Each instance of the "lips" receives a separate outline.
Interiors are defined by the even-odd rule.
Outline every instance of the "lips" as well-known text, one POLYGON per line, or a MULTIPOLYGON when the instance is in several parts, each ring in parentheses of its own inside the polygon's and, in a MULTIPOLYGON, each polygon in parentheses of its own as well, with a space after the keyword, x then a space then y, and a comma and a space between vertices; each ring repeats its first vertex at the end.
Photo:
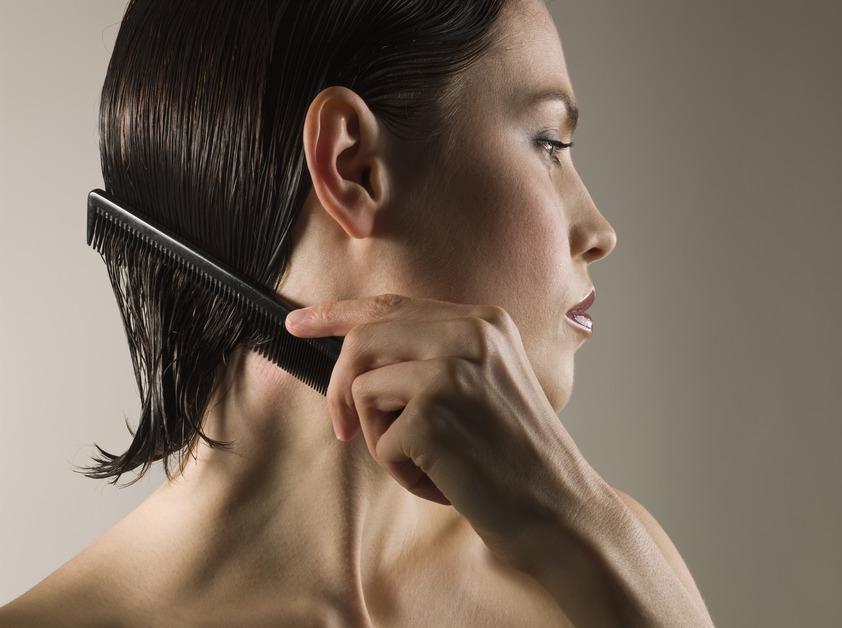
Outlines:
POLYGON ((579 328, 588 332, 588 334, 592 334, 593 323, 591 318, 587 313, 587 309, 595 302, 595 289, 592 287, 587 296, 568 311, 566 315, 568 319, 574 323, 579 328))

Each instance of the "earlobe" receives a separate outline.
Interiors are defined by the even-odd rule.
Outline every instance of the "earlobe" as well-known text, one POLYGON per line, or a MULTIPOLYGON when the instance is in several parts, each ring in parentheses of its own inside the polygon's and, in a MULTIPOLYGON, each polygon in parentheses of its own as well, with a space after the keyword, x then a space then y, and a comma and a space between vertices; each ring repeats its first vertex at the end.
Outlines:
POLYGON ((340 86, 331 86, 319 93, 310 104, 305 118, 302 138, 314 191, 325 210, 349 236, 360 239, 373 234, 375 220, 384 203, 387 186, 381 143, 380 125, 366 104, 353 90, 340 86))

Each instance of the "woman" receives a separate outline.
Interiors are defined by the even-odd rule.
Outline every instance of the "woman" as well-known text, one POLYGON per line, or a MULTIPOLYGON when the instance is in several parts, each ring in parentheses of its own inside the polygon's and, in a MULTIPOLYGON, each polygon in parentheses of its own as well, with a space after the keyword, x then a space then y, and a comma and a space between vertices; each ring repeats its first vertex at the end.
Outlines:
POLYGON ((572 393, 574 353, 591 334, 586 316, 566 315, 593 292, 586 267, 614 249, 617 235, 593 203, 566 150, 577 120, 572 88, 555 25, 541 0, 251 2, 247 3, 132 0, 127 8, 104 84, 101 107, 101 155, 106 189, 295 303, 318 304, 308 326, 287 326, 294 334, 346 336, 326 398, 246 348, 256 337, 229 307, 184 282, 183 277, 129 251, 126 266, 107 266, 127 331, 143 407, 130 449, 120 456, 103 452, 88 476, 110 478, 163 459, 168 481, 92 545, 0 611, 1 626, 482 626, 711 625, 701 597, 671 541, 638 503, 607 485, 585 461, 557 418, 572 393), (178 454, 178 473, 170 473, 168 459, 178 454))

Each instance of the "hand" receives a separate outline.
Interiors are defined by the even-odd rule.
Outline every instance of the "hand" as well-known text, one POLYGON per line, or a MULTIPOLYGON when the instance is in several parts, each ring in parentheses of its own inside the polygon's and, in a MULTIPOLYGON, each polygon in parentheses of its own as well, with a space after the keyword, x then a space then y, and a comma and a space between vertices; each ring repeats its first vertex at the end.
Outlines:
POLYGON ((294 326, 289 316, 285 322, 289 332, 299 337, 345 336, 341 352, 332 372, 326 398, 335 433, 340 440, 351 440, 361 429, 371 455, 407 490, 420 497, 458 509, 491 548, 507 544, 550 512, 567 505, 574 516, 596 474, 586 462, 557 417, 526 356, 518 328, 504 308, 493 305, 472 305, 383 293, 374 297, 321 303, 297 310, 307 316, 294 326))

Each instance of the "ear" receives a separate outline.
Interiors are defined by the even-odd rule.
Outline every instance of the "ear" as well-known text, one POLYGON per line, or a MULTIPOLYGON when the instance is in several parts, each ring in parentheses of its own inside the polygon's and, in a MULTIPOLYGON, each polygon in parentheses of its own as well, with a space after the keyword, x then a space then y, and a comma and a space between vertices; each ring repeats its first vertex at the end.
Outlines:
POLYGON ((386 200, 387 188, 384 147, 385 137, 382 127, 362 98, 352 90, 341 86, 330 86, 319 93, 310 104, 304 121, 303 138, 306 159, 315 193, 326 211, 350 236, 358 239, 368 237, 373 233, 376 219, 386 200))

